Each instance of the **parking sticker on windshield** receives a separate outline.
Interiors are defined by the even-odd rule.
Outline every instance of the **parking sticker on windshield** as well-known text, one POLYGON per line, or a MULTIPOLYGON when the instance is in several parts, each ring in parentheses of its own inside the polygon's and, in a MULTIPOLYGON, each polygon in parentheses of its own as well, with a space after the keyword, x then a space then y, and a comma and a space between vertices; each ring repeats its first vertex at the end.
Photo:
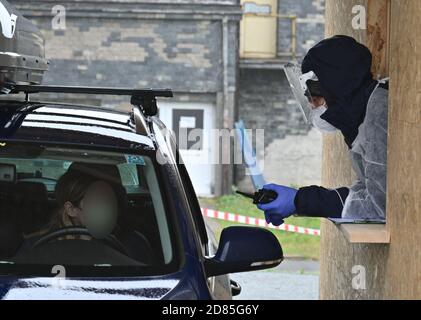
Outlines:
POLYGON ((133 164, 145 166, 146 164, 144 158, 142 156, 132 155, 125 155, 126 161, 129 164, 133 164))

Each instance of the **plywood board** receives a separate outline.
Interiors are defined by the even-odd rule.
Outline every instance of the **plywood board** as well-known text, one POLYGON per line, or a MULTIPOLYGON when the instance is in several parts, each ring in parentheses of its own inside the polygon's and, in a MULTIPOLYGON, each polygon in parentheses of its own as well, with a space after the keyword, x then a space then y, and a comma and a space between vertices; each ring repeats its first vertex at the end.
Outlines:
POLYGON ((338 226, 341 232, 343 232, 349 243, 390 243, 390 234, 386 227, 386 225, 382 224, 343 224, 338 226))

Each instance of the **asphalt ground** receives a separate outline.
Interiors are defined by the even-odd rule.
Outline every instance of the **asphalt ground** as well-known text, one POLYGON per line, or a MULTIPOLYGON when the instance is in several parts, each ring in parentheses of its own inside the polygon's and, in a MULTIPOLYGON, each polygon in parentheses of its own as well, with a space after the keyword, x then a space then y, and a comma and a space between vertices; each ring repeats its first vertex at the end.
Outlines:
POLYGON ((233 299, 237 300, 317 300, 319 289, 319 263, 315 261, 301 260, 294 260, 286 260, 279 266, 273 269, 262 271, 240 273, 231 275, 231 278, 239 283, 242 288, 242 293, 233 299))

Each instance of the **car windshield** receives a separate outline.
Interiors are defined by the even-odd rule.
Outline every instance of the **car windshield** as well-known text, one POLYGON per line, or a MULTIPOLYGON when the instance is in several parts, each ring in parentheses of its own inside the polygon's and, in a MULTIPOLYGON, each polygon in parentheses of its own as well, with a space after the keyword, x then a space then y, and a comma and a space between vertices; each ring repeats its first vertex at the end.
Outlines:
POLYGON ((27 276, 51 273, 55 266, 59 265, 70 270, 76 275, 127 275, 131 270, 137 275, 156 275, 173 271, 176 259, 169 212, 164 200, 155 159, 151 151, 140 154, 125 154, 113 152, 59 147, 23 145, 16 143, 1 143, 0 148, 0 274, 18 274, 23 273, 27 276), (126 273, 120 274, 115 270, 122 270, 126 273))

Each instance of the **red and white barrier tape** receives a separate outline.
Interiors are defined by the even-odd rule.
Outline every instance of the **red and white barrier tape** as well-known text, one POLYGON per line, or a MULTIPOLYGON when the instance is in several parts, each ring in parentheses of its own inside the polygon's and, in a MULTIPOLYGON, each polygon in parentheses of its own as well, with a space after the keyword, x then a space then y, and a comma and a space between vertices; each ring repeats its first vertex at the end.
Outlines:
POLYGON ((279 226, 274 226, 271 224, 267 224, 265 220, 227 212, 218 211, 210 209, 205 208, 201 208, 203 216, 222 220, 240 223, 250 225, 280 230, 297 233, 309 235, 320 236, 320 230, 296 226, 295 225, 283 224, 279 226))

